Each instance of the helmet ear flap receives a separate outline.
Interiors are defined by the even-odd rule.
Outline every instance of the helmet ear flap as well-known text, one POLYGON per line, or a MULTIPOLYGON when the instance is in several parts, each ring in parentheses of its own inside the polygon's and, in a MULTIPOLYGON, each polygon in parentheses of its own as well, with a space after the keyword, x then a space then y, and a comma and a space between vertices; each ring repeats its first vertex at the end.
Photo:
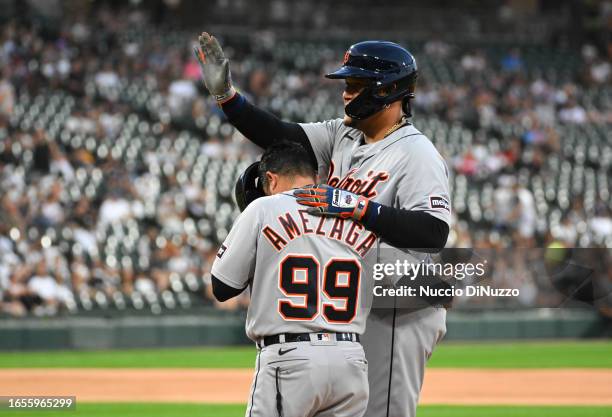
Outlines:
POLYGON ((410 117, 412 116, 411 112, 410 97, 404 97, 402 100, 402 110, 404 114, 408 117, 410 117))
POLYGON ((241 212, 254 200, 265 195, 262 182, 259 177, 259 160, 249 166, 240 176, 236 182, 234 191, 236 202, 241 212))

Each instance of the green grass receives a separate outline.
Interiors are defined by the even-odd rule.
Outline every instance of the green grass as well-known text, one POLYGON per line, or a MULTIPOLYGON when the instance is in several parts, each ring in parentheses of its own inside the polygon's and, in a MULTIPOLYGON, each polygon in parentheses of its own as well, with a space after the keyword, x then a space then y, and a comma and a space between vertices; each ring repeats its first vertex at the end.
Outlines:
POLYGON ((554 341, 552 342, 528 342, 472 344, 458 343, 443 344, 436 349, 428 366, 432 367, 455 368, 591 368, 612 368, 612 343, 599 341, 554 341))
MULTIPOLYGON (((240 404, 236 405, 171 404, 140 404, 136 403, 110 404, 78 404, 76 411, 42 411, 36 414, 42 417, 243 417, 245 410, 245 406, 240 404)), ((557 406, 553 407, 509 406, 420 406, 417 417, 609 417, 612 413, 612 407, 565 407, 557 406)), ((30 411, 0 411, 0 417, 24 417, 28 415, 35 415, 30 411)))
MULTIPOLYGON (((592 341, 553 341, 549 342, 475 343, 444 343, 435 350, 429 367, 476 368, 612 368, 612 342, 592 341)), ((255 359, 255 349, 251 347, 228 347, 220 348, 167 349, 102 351, 5 352, 0 352, 0 368, 38 368, 42 367, 57 368, 76 368, 83 367, 106 368, 170 368, 253 368, 255 359)))
POLYGON ((0 368, 80 368, 84 367, 105 368, 243 368, 254 368, 256 352, 253 347, 228 347, 226 348, 156 349, 113 350, 109 351, 54 351, 32 352, 0 352, 0 368))

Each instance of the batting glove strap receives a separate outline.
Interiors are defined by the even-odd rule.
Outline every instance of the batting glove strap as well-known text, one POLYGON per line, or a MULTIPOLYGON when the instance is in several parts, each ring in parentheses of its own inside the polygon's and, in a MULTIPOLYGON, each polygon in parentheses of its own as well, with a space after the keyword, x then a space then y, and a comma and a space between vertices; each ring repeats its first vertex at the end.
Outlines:
POLYGON ((224 104, 229 101, 237 95, 237 94, 236 90, 232 87, 230 87, 230 91, 229 89, 225 94, 221 95, 215 95, 214 97, 217 102, 218 105, 220 106, 224 104))
POLYGON ((369 199, 342 189, 334 188, 324 184, 317 185, 295 190, 294 194, 299 204, 311 207, 308 211, 310 214, 334 216, 344 218, 351 218, 360 221, 364 218, 369 204, 369 199))
POLYGON ((357 203, 353 212, 351 216, 354 219, 361 222, 365 215, 366 214, 369 203, 369 199, 365 197, 361 196, 359 196, 357 203))

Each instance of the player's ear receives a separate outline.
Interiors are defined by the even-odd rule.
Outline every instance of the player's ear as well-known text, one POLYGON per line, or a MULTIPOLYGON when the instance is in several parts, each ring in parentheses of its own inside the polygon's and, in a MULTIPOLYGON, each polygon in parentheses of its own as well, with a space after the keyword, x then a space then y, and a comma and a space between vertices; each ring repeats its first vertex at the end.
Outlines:
POLYGON ((278 187, 278 175, 273 173, 269 171, 268 170, 265 174, 266 176, 266 180, 264 184, 264 191, 267 195, 271 195, 275 193, 276 188, 278 187))

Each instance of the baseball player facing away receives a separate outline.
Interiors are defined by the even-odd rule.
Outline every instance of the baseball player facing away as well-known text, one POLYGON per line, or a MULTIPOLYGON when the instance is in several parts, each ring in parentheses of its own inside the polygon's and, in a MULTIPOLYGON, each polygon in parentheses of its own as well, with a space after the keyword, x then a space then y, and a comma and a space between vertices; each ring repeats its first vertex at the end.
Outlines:
MULTIPOLYGON (((345 117, 324 122, 302 124, 286 122, 251 104, 232 87, 229 65, 217 40, 206 33, 202 33, 195 51, 200 62, 205 86, 215 98, 229 120, 245 137, 264 148, 281 139, 287 139, 303 145, 318 168, 319 178, 326 178, 326 183, 304 189, 298 193, 298 201, 319 216, 340 215, 352 218, 379 237, 377 262, 393 262, 406 254, 397 248, 428 248, 407 252, 417 262, 423 253, 442 250, 448 237, 451 211, 447 168, 443 159, 429 140, 408 121, 410 115, 410 101, 414 96, 417 72, 416 63, 412 55, 398 44, 382 41, 366 41, 352 45, 346 53, 341 67, 325 77, 344 80, 345 86, 342 96, 345 106, 345 117)), ((395 298, 390 308, 373 308, 362 341, 369 364, 370 397, 366 417, 414 417, 424 375, 425 365, 437 343, 446 332, 446 309, 429 305, 419 309, 398 306, 406 300, 395 298)))
POLYGON ((376 235, 351 219, 314 216, 297 202, 292 189, 315 183, 316 173, 305 149, 295 142, 282 142, 268 147, 259 164, 260 179, 267 195, 250 203, 237 219, 218 253, 212 268, 213 293, 221 302, 239 294, 249 285, 251 290, 251 300, 246 319, 246 334, 258 345, 258 356, 246 416, 279 417, 325 416, 352 417, 364 415, 368 400, 367 362, 358 336, 363 333, 368 311, 366 298, 371 276, 361 266, 375 250, 376 235))

